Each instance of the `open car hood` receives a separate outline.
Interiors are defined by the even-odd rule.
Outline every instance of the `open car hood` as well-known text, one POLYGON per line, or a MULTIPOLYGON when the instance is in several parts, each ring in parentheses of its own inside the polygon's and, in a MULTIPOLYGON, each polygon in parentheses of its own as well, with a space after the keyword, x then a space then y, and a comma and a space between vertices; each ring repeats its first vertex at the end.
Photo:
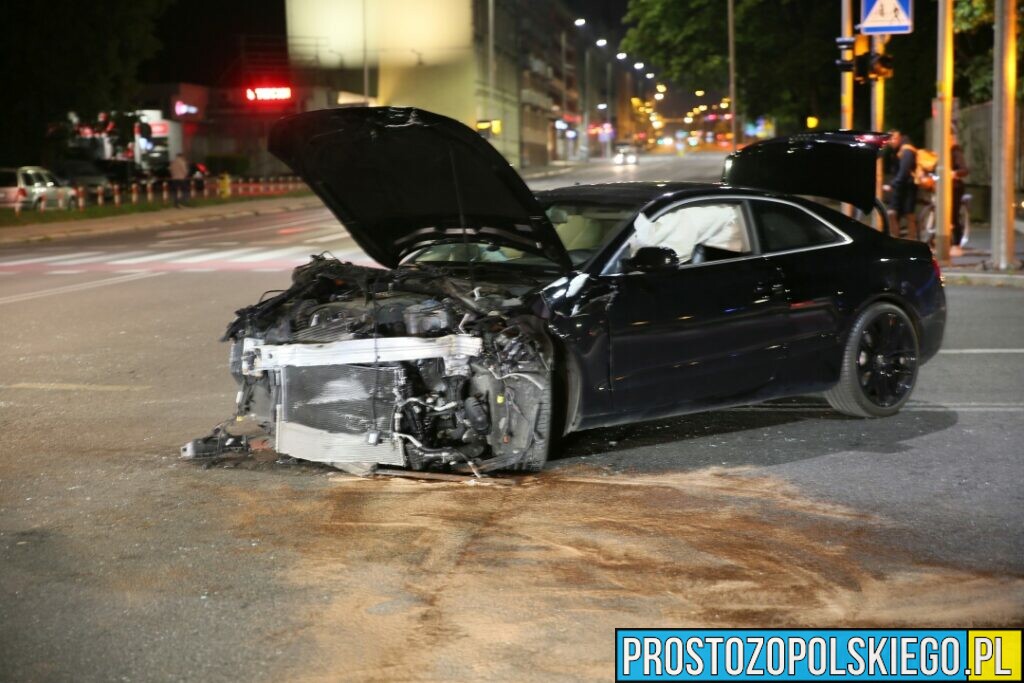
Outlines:
POLYGON ((287 117, 276 123, 270 131, 269 150, 300 176, 340 220, 361 248, 380 264, 394 269, 403 257, 423 247, 444 242, 470 241, 492 243, 544 256, 568 270, 572 267, 567 253, 537 200, 510 164, 483 138, 466 126, 450 118, 415 108, 359 107, 314 111, 287 117))
POLYGON ((776 138, 752 144, 726 158, 722 181, 730 185, 758 188, 782 193, 825 197, 854 205, 866 213, 873 210, 875 199, 876 160, 880 145, 888 138, 885 134, 847 131, 823 131, 776 138))

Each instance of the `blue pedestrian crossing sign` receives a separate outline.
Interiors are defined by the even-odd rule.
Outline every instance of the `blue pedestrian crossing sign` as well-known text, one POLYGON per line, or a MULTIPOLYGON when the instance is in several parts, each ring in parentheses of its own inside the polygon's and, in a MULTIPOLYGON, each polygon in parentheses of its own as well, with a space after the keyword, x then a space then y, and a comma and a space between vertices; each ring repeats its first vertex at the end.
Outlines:
POLYGON ((912 0, 862 0, 861 22, 859 30, 861 34, 871 35, 911 33, 913 28, 912 13, 912 0))

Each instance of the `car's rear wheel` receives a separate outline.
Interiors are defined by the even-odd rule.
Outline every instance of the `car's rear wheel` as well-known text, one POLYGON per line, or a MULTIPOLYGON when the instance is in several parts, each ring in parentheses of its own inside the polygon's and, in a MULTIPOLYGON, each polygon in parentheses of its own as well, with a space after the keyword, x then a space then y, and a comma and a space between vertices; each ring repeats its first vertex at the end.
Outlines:
POLYGON ((908 315, 898 306, 888 303, 879 303, 871 306, 861 313, 853 327, 846 344, 839 381, 834 387, 825 393, 826 399, 835 410, 848 415, 860 417, 883 417, 892 415, 899 411, 908 400, 915 386, 918 368, 919 342, 916 330, 908 315))

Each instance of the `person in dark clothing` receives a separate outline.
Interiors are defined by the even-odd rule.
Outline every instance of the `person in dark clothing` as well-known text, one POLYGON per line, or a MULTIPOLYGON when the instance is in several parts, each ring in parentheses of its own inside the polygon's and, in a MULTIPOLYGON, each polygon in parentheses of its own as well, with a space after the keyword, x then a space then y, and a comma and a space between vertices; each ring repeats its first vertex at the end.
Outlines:
POLYGON ((951 159, 951 164, 953 172, 953 193, 952 208, 954 224, 950 250, 950 256, 962 256, 962 244, 965 228, 961 209, 961 205, 965 191, 965 183, 963 179, 969 174, 963 151, 958 142, 957 136, 954 132, 952 136, 951 159))
POLYGON ((917 190, 914 175, 917 163, 917 150, 912 145, 909 137, 897 130, 892 130, 888 142, 890 148, 895 151, 896 158, 894 166, 894 173, 886 189, 890 191, 888 206, 888 212, 891 234, 898 237, 900 233, 900 222, 906 218, 907 239, 918 240, 915 209, 916 209, 917 190))

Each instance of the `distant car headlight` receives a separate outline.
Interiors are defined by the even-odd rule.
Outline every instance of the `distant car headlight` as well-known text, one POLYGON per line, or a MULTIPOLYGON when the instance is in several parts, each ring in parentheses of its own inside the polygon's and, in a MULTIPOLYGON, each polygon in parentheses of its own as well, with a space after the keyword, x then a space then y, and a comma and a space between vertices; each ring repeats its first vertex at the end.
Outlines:
POLYGON ((626 162, 630 164, 633 164, 637 162, 637 158, 636 155, 631 155, 626 156, 626 162))
POLYGON ((614 156, 614 163, 619 164, 621 164, 625 162, 625 157, 623 154, 619 153, 614 156))

